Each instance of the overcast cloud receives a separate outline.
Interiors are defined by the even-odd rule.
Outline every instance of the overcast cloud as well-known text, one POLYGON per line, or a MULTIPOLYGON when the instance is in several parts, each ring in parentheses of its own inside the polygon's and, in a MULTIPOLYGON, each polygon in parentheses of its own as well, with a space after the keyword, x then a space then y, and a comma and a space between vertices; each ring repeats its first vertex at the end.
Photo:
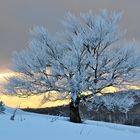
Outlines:
POLYGON ((60 20, 63 19, 64 15, 69 11, 77 14, 81 12, 86 12, 90 10, 94 11, 92 12, 97 12, 101 9, 107 9, 111 10, 122 11, 123 13, 123 17, 122 24, 128 31, 128 38, 135 38, 138 42, 140 39, 140 14, 139 16, 140 10, 140 0, 0 0, 0 67, 7 67, 10 63, 11 55, 12 57, 12 52, 15 50, 21 50, 27 47, 28 43, 28 37, 29 37, 28 33, 29 29, 33 27, 35 25, 42 25, 48 28, 50 32, 54 33, 55 32, 60 30, 61 28, 60 20))

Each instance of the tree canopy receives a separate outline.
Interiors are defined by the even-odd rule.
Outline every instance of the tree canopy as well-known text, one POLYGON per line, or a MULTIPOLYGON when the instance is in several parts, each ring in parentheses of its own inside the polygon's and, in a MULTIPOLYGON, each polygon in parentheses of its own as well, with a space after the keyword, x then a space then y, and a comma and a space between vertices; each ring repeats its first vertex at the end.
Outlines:
POLYGON ((126 31, 121 28, 120 24, 121 14, 114 12, 109 12, 104 10, 95 16, 91 11, 87 13, 82 14, 78 17, 70 13, 69 12, 62 22, 64 27, 64 31, 56 34, 55 36, 51 36, 48 32, 46 28, 42 27, 35 27, 31 32, 31 36, 29 46, 27 49, 20 52, 15 52, 13 56, 13 70, 19 74, 10 78, 8 83, 5 89, 10 93, 16 93, 20 95, 24 95, 37 94, 46 92, 51 91, 56 91, 60 93, 66 93, 69 95, 72 102, 76 107, 80 100, 84 100, 89 97, 91 97, 95 94, 101 92, 105 87, 114 86, 119 86, 123 84, 127 84, 137 79, 137 72, 139 69, 140 63, 140 59, 137 51, 135 42, 130 42, 124 41, 124 36, 126 31), (84 95, 81 93, 89 91, 92 93, 89 95, 84 95))

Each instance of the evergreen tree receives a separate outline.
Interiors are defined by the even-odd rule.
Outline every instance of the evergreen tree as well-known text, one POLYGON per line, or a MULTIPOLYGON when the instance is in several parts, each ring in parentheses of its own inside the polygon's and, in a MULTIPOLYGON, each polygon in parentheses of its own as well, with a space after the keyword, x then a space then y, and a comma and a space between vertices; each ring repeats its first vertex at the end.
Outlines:
POLYGON ((4 104, 1 100, 0 102, 0 113, 3 113, 5 110, 4 104))

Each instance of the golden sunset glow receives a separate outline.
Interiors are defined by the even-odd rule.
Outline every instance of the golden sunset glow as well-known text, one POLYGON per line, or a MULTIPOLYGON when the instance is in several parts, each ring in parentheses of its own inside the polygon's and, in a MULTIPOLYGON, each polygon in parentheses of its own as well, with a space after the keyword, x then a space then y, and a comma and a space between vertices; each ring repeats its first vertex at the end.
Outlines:
POLYGON ((15 96, 11 96, 3 95, 0 97, 0 101, 1 99, 5 104, 5 105, 16 108, 16 107, 25 108, 29 107, 32 108, 37 108, 52 107, 57 106, 64 105, 69 103, 69 100, 65 100, 61 101, 62 100, 54 101, 47 101, 44 103, 43 104, 41 103, 43 99, 44 95, 34 96, 33 96, 26 98, 20 98, 15 96))
MULTIPOLYGON (((27 108, 27 107, 34 108, 40 108, 49 107, 58 106, 66 104, 70 103, 69 102, 69 100, 65 100, 51 101, 47 101, 44 103, 43 104, 41 103, 44 97, 44 93, 43 95, 33 96, 25 98, 17 97, 18 96, 2 95, 0 92, 0 100, 4 102, 5 104, 5 105, 16 108, 16 107, 27 108)), ((13 76, 14 76, 14 73, 8 70, 7 71, 6 73, 2 72, 0 74, 0 84, 4 83, 6 82, 6 78, 13 76)), ((46 94, 47 96, 47 93, 46 94)))
MULTIPOLYGON (((52 101, 47 101, 44 103, 43 104, 41 103, 44 97, 44 95, 48 96, 47 95, 47 92, 46 94, 31 96, 32 97, 22 98, 16 96, 12 96, 8 95, 10 96, 0 94, 0 100, 2 101, 8 106, 16 108, 17 107, 26 108, 28 107, 33 108, 37 108, 52 107, 56 106, 65 105, 69 103, 69 100, 68 99, 64 100, 52 101)), ((0 83, 4 83, 6 82, 5 78, 8 77, 10 77, 14 75, 14 73, 9 71, 5 73, 0 73, 0 83)), ((119 89, 114 87, 107 87, 109 88, 105 88, 102 92, 107 93, 115 92, 119 91, 119 89)), ((140 87, 138 86, 129 86, 129 89, 133 89, 136 90, 140 89, 140 87)))

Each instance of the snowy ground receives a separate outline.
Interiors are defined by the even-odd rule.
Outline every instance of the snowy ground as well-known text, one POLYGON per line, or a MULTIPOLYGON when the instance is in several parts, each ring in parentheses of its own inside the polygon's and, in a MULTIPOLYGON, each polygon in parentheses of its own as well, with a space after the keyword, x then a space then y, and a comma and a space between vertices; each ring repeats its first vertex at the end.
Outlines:
POLYGON ((10 120, 10 117, 13 112, 13 110, 7 107, 6 114, 0 114, 0 140, 139 140, 140 138, 140 127, 127 126, 108 123, 92 121, 86 121, 82 124, 77 124, 71 123, 65 118, 52 116, 40 115, 32 113, 27 113, 19 110, 17 113, 15 120, 13 121, 10 120))

